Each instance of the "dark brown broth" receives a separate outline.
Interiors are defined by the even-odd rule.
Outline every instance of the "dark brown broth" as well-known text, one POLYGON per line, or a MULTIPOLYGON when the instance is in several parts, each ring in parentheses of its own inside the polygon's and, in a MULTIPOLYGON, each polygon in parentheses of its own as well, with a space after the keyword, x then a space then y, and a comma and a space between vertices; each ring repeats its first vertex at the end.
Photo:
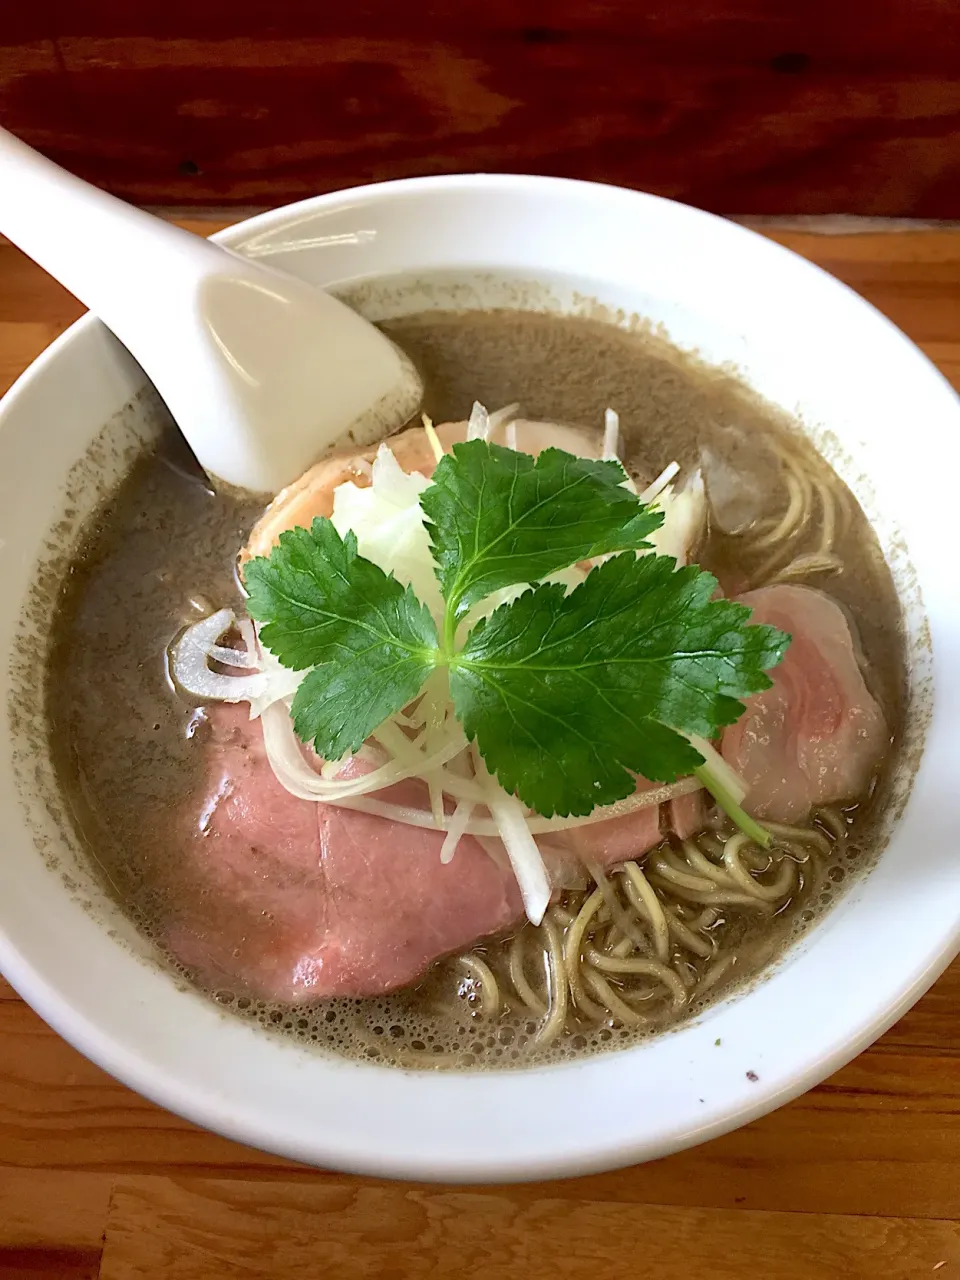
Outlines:
MULTIPOLYGON (((164 895, 156 869, 176 863, 174 817, 189 800, 197 772, 197 740, 189 732, 194 709, 176 696, 166 675, 166 645, 191 618, 191 597, 218 607, 240 601, 233 563, 257 510, 208 491, 173 438, 165 438, 155 452, 142 458, 92 522, 62 588, 48 669, 47 703, 50 740, 58 776, 82 840, 119 901, 151 935, 162 930, 164 895)), ((595 321, 517 312, 433 313, 393 322, 384 328, 415 358, 426 378, 428 411, 438 421, 466 417, 475 398, 492 407, 520 400, 526 417, 599 425, 606 405, 616 406, 631 463, 650 477, 670 461, 695 462, 698 445, 725 424, 764 434, 786 430, 775 414, 732 379, 667 351, 664 344, 595 321)), ((899 721, 904 676, 898 606, 888 570, 868 524, 857 507, 840 549, 845 572, 823 584, 848 607, 858 626, 875 690, 895 725, 899 721)), ((798 922, 789 913, 743 931, 745 942, 754 934, 755 958, 741 967, 747 973, 785 944, 798 922)), ((420 1017, 417 992, 370 1004, 370 1018, 356 1005, 362 1023, 420 1017)), ((351 1041, 338 1014, 335 1036, 321 1017, 309 1018, 308 1035, 346 1052, 363 1053, 370 1037, 351 1041)), ((736 570, 734 541, 712 537, 702 561, 722 574, 736 570)), ((297 1032, 297 1016, 288 1010, 268 1011, 247 1002, 250 1011, 297 1032)), ((494 1060, 482 1047, 472 1057, 494 1060)), ((820 459, 814 464, 838 483, 820 459)))

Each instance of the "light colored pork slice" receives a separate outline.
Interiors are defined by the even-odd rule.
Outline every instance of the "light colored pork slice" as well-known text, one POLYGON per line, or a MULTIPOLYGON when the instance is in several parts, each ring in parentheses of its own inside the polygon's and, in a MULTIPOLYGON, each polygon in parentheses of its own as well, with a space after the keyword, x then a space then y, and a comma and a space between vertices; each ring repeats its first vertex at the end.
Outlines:
POLYGON ((167 932, 167 946, 182 963, 200 971, 208 983, 242 987, 266 999, 295 1002, 339 994, 355 996, 383 993, 413 981, 434 960, 522 918, 521 899, 514 880, 471 837, 464 838, 450 864, 439 862, 443 835, 350 810, 301 800, 289 794, 275 778, 265 755, 259 723, 251 723, 241 708, 217 707, 209 711, 210 735, 204 746, 209 784, 187 820, 176 912, 167 932))
MULTIPOLYGON (((579 858, 592 862, 606 870, 638 858, 655 846, 668 834, 674 834, 680 839, 687 839, 702 829, 707 818, 703 792, 696 792, 661 805, 639 809, 620 817, 574 827, 550 837, 550 845, 563 847, 579 858)), ((637 790, 642 792, 662 785, 639 780, 637 790)), ((556 875, 553 882, 560 883, 556 875)))
POLYGON ((803 586, 776 585, 742 595, 739 600, 753 609, 752 622, 772 624, 793 636, 783 662, 770 673, 774 686, 748 700, 746 713, 722 735, 722 754, 749 786, 744 808, 759 818, 792 823, 803 821, 816 806, 854 799, 863 793, 890 745, 890 734, 883 713, 864 682, 847 616, 838 604, 822 592, 803 586))
MULTIPOLYGON (((184 816, 181 861, 172 872, 172 909, 165 940, 173 955, 211 986, 243 991, 268 1000, 299 1002, 334 995, 358 996, 380 994, 412 982, 438 959, 523 920, 522 904, 513 873, 466 836, 450 863, 440 863, 441 834, 346 809, 297 799, 275 779, 265 755, 259 722, 251 722, 242 707, 211 707, 207 740, 198 746, 205 754, 206 781, 202 793, 184 816)), ((622 818, 551 836, 545 859, 554 885, 582 883, 584 855, 607 869, 641 856, 662 839, 660 811, 656 806, 622 818)), ((384 798, 424 805, 414 782, 384 792, 384 798)))
MULTIPOLYGON (((241 564, 256 556, 267 555, 283 531, 298 526, 309 527, 317 516, 332 516, 334 489, 346 481, 365 488, 369 483, 369 469, 378 451, 373 448, 360 453, 340 452, 317 463, 296 481, 278 494, 255 525, 240 557, 241 564)), ((559 447, 584 457, 599 458, 601 441, 599 435, 571 427, 517 419, 515 425, 518 449, 536 456, 547 446, 559 447)), ((400 466, 407 472, 417 471, 427 477, 432 475, 436 461, 423 427, 416 426, 399 433, 388 442, 400 466)), ((444 450, 449 452, 454 444, 467 440, 467 422, 439 424, 436 429, 444 450)), ((500 425, 491 437, 495 443, 505 444, 506 426, 500 425)))
POLYGON ((665 807, 667 811, 667 828, 682 841, 691 838, 704 829, 708 815, 708 803, 711 799, 706 792, 702 790, 678 798, 669 802, 665 807))

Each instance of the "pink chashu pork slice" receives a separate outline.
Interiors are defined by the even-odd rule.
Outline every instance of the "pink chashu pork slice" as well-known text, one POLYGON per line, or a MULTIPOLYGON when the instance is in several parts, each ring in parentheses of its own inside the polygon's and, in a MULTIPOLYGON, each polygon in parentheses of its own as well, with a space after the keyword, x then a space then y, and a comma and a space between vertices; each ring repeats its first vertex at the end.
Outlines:
MULTIPOLYGON (((209 707, 204 743, 206 783, 201 800, 186 816, 178 906, 167 933, 167 945, 180 962, 198 971, 206 983, 244 989, 264 999, 297 1002, 330 995, 374 995, 410 983, 435 959, 522 917, 522 903, 515 881, 471 838, 464 839, 451 863, 439 862, 443 835, 359 812, 295 798, 277 781, 266 757, 259 721, 249 721, 247 707, 209 707)), ((410 799, 403 784, 383 795, 398 802, 410 799)))
POLYGON ((772 624, 793 636, 785 657, 772 673, 773 687, 751 698, 741 719, 723 733, 721 748, 725 760, 740 774, 748 788, 744 806, 754 817, 787 823, 802 822, 819 806, 855 799, 865 792, 890 745, 890 731, 881 708, 865 683, 851 626, 841 605, 822 592, 809 587, 781 584, 749 592, 738 598, 753 609, 752 622, 772 624))
MULTIPOLYGON (((332 995, 361 996, 381 994, 413 982, 436 960, 522 921, 523 907, 512 871, 469 837, 462 839, 451 862, 440 863, 442 834, 349 809, 301 800, 287 792, 275 777, 266 757, 259 722, 248 720, 246 707, 210 707, 200 749, 205 753, 206 781, 201 795, 186 815, 166 943, 172 954, 210 986, 242 990, 263 999, 297 1003, 332 995)), ((585 856, 606 869, 643 854, 662 840, 661 822, 675 821, 683 835, 702 824, 703 801, 697 796, 584 827, 573 841, 555 834, 545 855, 555 883, 560 885, 585 856)), ((416 782, 383 793, 394 801, 424 805, 416 782)))

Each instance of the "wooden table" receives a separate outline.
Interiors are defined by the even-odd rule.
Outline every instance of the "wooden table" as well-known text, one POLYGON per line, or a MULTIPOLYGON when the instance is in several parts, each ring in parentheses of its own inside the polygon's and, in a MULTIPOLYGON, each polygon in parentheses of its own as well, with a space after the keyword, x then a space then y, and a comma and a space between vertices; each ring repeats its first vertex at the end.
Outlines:
MULTIPOLYGON (((477 1189, 396 1185, 310 1170, 211 1135, 139 1098, 81 1057, 47 1027, 0 981, 0 1280, 211 1280, 233 1276, 348 1280, 464 1277, 468 1280, 656 1276, 658 1280, 826 1280, 960 1277, 960 961, 919 1004, 870 1050, 818 1088, 774 1114, 701 1148, 631 1170, 551 1184, 477 1189)), ((960 385, 960 230, 926 230, 825 234, 780 226, 766 231, 847 281, 887 313, 960 385)), ((0 241, 0 391, 80 312, 79 306, 9 246, 0 241)))
POLYGON ((357 0, 349 4, 251 0, 6 0, 0 25, 0 121, 78 175, 136 202, 162 204, 281 203, 339 187, 406 176, 506 169, 633 185, 715 210, 771 214, 849 212, 955 218, 960 212, 960 21, 952 0, 806 0, 482 0, 357 0))

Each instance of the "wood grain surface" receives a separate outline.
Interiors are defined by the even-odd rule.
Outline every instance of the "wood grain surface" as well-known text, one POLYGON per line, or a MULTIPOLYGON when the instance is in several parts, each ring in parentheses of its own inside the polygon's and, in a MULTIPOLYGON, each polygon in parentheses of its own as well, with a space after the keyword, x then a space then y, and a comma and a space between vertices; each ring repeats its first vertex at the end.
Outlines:
MULTIPOLYGON (((960 1280, 960 962, 881 1041, 821 1086, 772 1115, 698 1149, 630 1170, 549 1184, 480 1189, 397 1185, 306 1169, 204 1132, 131 1093, 59 1040, 0 979, 0 1280, 219 1280, 230 1276, 290 1280, 539 1279, 617 1276, 688 1280, 704 1274, 722 1280, 897 1280, 909 1277, 960 1280)), ((905 329, 960 388, 960 230, 832 236, 768 227, 767 232, 849 282, 905 329)), ((81 309, 11 247, 0 240, 0 391, 81 309)), ((207 218, 189 225, 208 232, 217 224, 207 218)))
POLYGON ((339 5, 305 0, 33 0, 0 6, 0 121, 83 176, 130 198, 153 203, 280 202, 343 186, 415 174, 500 169, 589 178, 648 189, 722 212, 767 214, 844 212, 960 218, 960 10, 953 0, 642 0, 358 0, 339 5))

